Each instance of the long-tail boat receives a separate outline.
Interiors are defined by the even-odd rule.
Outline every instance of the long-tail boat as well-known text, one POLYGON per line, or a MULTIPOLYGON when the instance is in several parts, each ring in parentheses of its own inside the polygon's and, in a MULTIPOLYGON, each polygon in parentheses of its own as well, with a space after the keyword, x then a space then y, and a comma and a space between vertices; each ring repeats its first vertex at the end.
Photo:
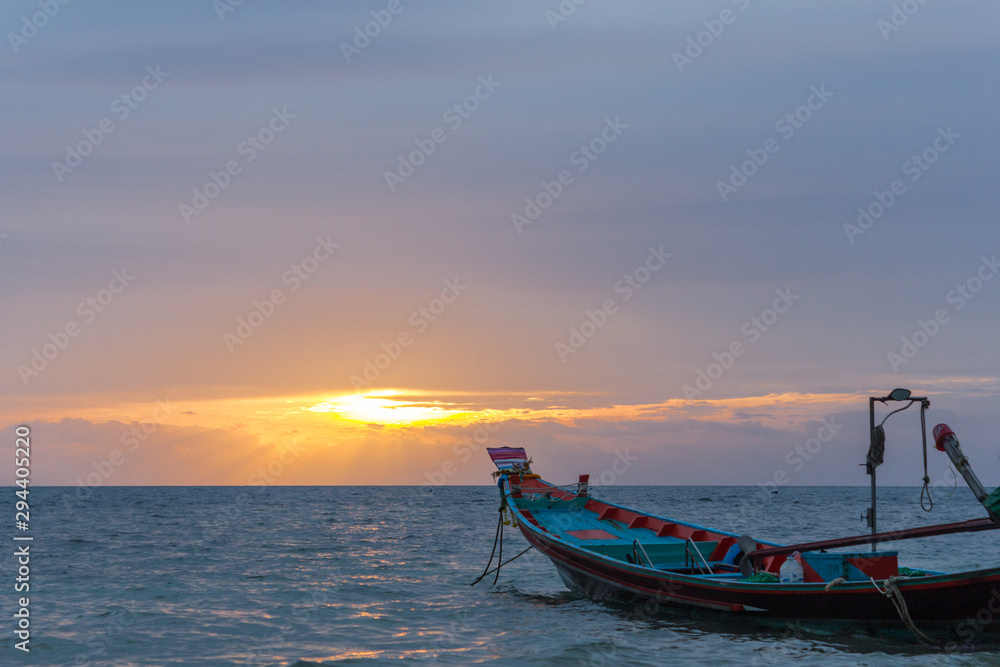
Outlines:
POLYGON ((868 513, 871 534, 793 545, 784 545, 647 513, 600 500, 591 495, 586 474, 569 487, 558 487, 531 471, 531 461, 523 448, 503 447, 489 448, 501 496, 501 510, 509 511, 527 542, 550 559, 567 586, 596 600, 648 601, 704 608, 740 615, 780 618, 900 621, 923 638, 920 626, 923 621, 965 623, 971 635, 987 629, 994 635, 1000 626, 1000 567, 952 573, 898 567, 897 551, 877 550, 877 543, 999 528, 1000 488, 988 495, 972 471, 952 431, 943 423, 934 428, 935 445, 951 458, 987 511, 988 517, 955 523, 878 533, 875 512, 875 469, 882 461, 884 430, 874 424, 875 402, 904 401, 920 404, 922 426, 929 399, 911 397, 909 390, 897 389, 887 396, 870 398, 872 437, 866 466, 872 478, 872 504, 868 513), (869 551, 831 551, 870 543, 869 551))

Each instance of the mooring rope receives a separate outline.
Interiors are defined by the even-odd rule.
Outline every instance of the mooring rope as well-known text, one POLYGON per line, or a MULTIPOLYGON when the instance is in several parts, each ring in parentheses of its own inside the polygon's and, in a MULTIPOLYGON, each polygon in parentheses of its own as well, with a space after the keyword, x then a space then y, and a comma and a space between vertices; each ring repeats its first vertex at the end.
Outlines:
POLYGON ((493 549, 488 563, 482 575, 469 585, 474 585, 486 576, 492 563, 493 557, 496 552, 497 544, 500 537, 503 515, 503 507, 502 504, 499 510, 498 522, 493 549))
POLYGON ((873 577, 869 577, 875 588, 889 599, 892 603, 904 624, 916 635, 921 642, 930 645, 938 645, 938 643, 919 630, 912 619, 910 615, 904 598, 896 583, 896 577, 891 577, 886 581, 885 590, 880 589, 873 577))
MULTIPOLYGON (((496 585, 498 581, 500 569, 533 548, 533 544, 515 556, 504 562, 502 557, 503 537, 504 511, 507 503, 503 503, 499 509, 499 515, 498 524, 493 547, 489 561, 483 573, 474 581, 470 583, 470 586, 474 586, 491 573, 497 573, 493 584, 496 585), (497 555, 498 566, 491 570, 490 565, 492 564, 494 553, 497 555), (499 544, 499 555, 496 551, 499 544)), ((515 520, 514 526, 517 525, 515 520)))
MULTIPOLYGON (((494 582, 494 585, 496 585, 498 581, 500 568, 502 567, 502 560, 503 538, 503 524, 502 519, 501 521, 499 539, 499 546, 498 563, 500 563, 496 569, 496 574, 494 582)), ((502 513, 504 508, 501 507, 501 520, 503 515, 502 513)))
MULTIPOLYGON (((495 569, 488 572, 483 575, 486 576, 490 573, 497 571, 503 566, 506 565, 529 551, 535 547, 532 545, 513 557, 505 561, 498 565, 495 569)), ((478 581, 483 578, 481 576, 479 580, 478 578, 472 585, 479 582, 478 581)))

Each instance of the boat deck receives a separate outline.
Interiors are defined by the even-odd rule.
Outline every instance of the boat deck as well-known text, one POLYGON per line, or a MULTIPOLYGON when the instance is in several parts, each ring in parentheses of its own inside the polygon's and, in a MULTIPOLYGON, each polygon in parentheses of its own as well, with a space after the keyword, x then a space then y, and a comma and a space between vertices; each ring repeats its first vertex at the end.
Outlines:
POLYGON ((532 511, 532 515, 547 532, 560 537, 571 544, 583 547, 591 551, 626 561, 626 555, 633 555, 635 542, 639 542, 655 566, 676 565, 684 567, 685 561, 697 556, 693 553, 696 546, 701 558, 709 561, 720 540, 705 540, 694 542, 695 547, 691 547, 686 539, 670 535, 659 536, 646 528, 630 528, 623 522, 607 519, 600 519, 598 515, 586 510, 542 509, 532 511))
MULTIPOLYGON (((738 573, 740 553, 737 544, 738 536, 697 525, 654 516, 566 491, 540 479, 523 479, 520 493, 512 495, 511 500, 523 517, 543 532, 577 548, 618 561, 663 571, 715 579, 723 578, 737 580, 747 579, 738 573)), ((881 580, 899 573, 895 551, 883 551, 876 554, 808 553, 801 556, 806 582, 826 582, 841 576, 848 581, 875 579, 881 580)), ((759 571, 777 575, 788 556, 784 554, 761 558, 759 571)), ((757 548, 781 546, 774 543, 757 541, 757 548)))
POLYGON ((521 496, 514 499, 514 503, 524 516, 546 532, 570 544, 617 560, 647 564, 660 570, 704 572, 705 561, 711 566, 712 574, 730 575, 735 568, 735 563, 724 563, 723 559, 736 542, 736 536, 717 532, 692 524, 673 522, 630 511, 561 490, 541 480, 525 480, 521 496))

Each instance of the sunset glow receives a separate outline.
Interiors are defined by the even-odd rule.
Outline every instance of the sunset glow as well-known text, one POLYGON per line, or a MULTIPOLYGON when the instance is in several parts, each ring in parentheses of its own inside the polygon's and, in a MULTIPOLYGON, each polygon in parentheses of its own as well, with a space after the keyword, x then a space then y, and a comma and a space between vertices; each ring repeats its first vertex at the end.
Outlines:
POLYGON ((381 390, 368 393, 335 397, 308 408, 312 412, 325 413, 346 420, 375 424, 400 426, 405 425, 417 425, 441 421, 461 415, 460 411, 449 408, 444 404, 394 400, 386 397, 398 394, 396 390, 381 390))
MULTIPOLYGON (((923 7, 913 21, 880 33, 876 6, 798 2, 781 8, 727 2, 733 23, 694 3, 566 3, 567 15, 530 3, 400 4, 389 25, 377 8, 311 1, 293 12, 281 3, 69 5, 57 16, 11 4, 5 81, 4 210, 0 231, 0 284, 5 287, 0 413, 8 447, 19 424, 28 424, 39 437, 33 484, 254 484, 263 465, 281 469, 273 484, 481 484, 490 482, 487 446, 522 446, 562 477, 604 469, 626 449, 641 460, 619 484, 755 484, 782 472, 794 484, 864 484, 858 468, 869 440, 868 399, 901 386, 931 398, 930 420, 949 421, 985 478, 1000 477, 1000 461, 989 448, 1000 431, 1000 247, 994 167, 1000 144, 995 87, 980 85, 994 70, 995 6, 923 7), (833 435, 800 471, 788 464, 819 430, 833 435)), ((912 484, 911 459, 886 462, 885 483, 912 484)), ((892 420, 900 439, 915 435, 905 419, 892 420)))

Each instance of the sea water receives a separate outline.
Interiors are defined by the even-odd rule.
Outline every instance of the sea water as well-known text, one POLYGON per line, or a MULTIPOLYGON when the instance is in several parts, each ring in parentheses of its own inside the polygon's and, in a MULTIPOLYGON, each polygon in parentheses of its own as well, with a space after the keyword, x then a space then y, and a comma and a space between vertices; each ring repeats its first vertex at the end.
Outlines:
MULTIPOLYGON (((974 641, 942 648, 923 647, 908 633, 888 637, 862 625, 830 630, 792 621, 766 626, 723 614, 594 602, 566 589, 550 561, 533 549, 503 568, 496 586, 492 576, 470 587, 487 563, 497 526, 499 496, 496 486, 473 487, 147 487, 31 489, 30 654, 14 647, 17 562, 11 540, 1 561, 3 634, 0 664, 69 665, 274 665, 363 664, 403 661, 431 664, 645 665, 677 664, 746 665, 818 664, 827 665, 991 665, 1000 663, 1000 647, 979 632, 974 641)), ((787 543, 867 533, 861 514, 870 501, 868 488, 782 487, 775 493, 755 487, 593 487, 594 496, 665 516, 787 543)), ((894 543, 903 566, 951 571, 990 567, 1000 562, 1000 530, 894 543)), ((927 514, 919 508, 920 488, 880 488, 878 528, 888 530, 985 516, 967 488, 934 490, 935 509, 927 514)), ((520 533, 507 527, 502 547, 505 560, 527 547, 520 533)))

